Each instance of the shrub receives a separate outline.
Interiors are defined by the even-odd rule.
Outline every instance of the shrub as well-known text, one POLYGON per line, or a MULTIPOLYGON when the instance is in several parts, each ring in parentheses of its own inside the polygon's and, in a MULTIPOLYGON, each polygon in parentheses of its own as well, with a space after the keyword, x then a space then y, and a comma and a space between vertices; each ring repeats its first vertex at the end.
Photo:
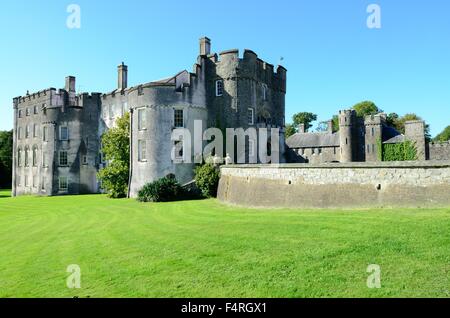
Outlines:
POLYGON ((217 192, 220 175, 219 169, 212 164, 208 163, 201 166, 198 166, 195 170, 195 176, 196 184, 201 191, 204 197, 217 197, 217 192))
POLYGON ((382 156, 383 161, 410 161, 417 160, 417 151, 414 143, 410 141, 404 141, 406 142, 395 144, 387 144, 383 145, 382 156))
POLYGON ((180 185, 176 180, 174 175, 171 174, 167 176, 150 183, 147 183, 138 193, 138 201, 145 202, 164 202, 173 201, 178 199, 182 193, 182 189, 180 185))

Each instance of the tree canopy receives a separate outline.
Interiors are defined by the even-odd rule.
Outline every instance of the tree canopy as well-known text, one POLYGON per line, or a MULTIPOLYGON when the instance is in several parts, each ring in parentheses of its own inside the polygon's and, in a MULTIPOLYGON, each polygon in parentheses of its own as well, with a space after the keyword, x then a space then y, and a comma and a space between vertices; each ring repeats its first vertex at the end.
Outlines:
POLYGON ((12 171, 12 162, 13 140, 13 130, 9 131, 0 131, 0 186, 5 187, 11 187, 12 171))
POLYGON ((450 139, 450 125, 449 125, 439 134, 433 139, 436 142, 442 142, 449 141, 450 139))
POLYGON ((355 110, 357 116, 363 118, 364 118, 369 115, 373 115, 382 112, 382 110, 378 108, 374 102, 370 101, 364 101, 354 105, 352 108, 355 110))
POLYGON ((298 131, 298 126, 303 123, 305 127, 305 131, 307 131, 312 127, 311 123, 317 120, 317 115, 313 113, 309 112, 301 112, 294 114, 292 118, 292 124, 287 124, 285 134, 286 138, 287 138, 294 134, 298 131))
POLYGON ((102 186, 108 193, 111 198, 119 198, 127 196, 128 189, 129 167, 129 159, 130 117, 129 113, 127 113, 122 117, 116 120, 116 126, 108 130, 102 137, 102 151, 108 163, 107 166, 98 173, 98 178, 102 181, 102 186))

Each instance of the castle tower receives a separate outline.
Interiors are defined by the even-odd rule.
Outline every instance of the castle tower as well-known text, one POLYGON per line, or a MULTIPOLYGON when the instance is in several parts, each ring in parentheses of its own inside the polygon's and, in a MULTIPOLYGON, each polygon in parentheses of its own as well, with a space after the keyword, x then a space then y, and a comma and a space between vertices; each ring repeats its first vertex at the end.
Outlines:
POLYGON ((417 152, 417 160, 426 160, 426 153, 425 146, 426 148, 425 131, 425 122, 422 120, 418 120, 414 121, 409 121, 405 122, 405 136, 406 140, 412 141, 415 145, 417 152))
POLYGON ((364 123, 365 129, 365 155, 366 161, 374 162, 375 161, 379 161, 379 150, 377 145, 379 141, 382 141, 382 128, 385 121, 385 114, 378 114, 376 115, 372 115, 366 116, 364 123))
POLYGON ((341 162, 353 162, 353 141, 352 135, 353 123, 355 115, 355 110, 340 110, 339 113, 340 140, 341 162))

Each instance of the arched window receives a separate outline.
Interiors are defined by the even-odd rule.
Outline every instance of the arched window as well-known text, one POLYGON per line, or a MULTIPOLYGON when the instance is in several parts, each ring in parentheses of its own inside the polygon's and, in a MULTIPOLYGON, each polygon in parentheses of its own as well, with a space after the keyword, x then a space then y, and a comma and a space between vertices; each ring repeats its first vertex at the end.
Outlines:
POLYGON ((25 166, 26 168, 29 164, 29 160, 28 162, 29 159, 28 154, 28 147, 26 147, 25 149, 24 156, 24 160, 25 166))
POLYGON ((37 154, 38 150, 36 146, 34 148, 33 146, 32 155, 32 164, 35 168, 37 165, 37 154))
POLYGON ((17 152, 17 161, 19 168, 22 164, 22 150, 19 148, 17 152))

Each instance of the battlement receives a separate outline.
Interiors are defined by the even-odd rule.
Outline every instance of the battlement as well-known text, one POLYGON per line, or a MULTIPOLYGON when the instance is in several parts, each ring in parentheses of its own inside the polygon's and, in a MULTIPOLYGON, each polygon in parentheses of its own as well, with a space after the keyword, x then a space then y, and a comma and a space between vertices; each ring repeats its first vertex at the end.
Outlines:
POLYGON ((355 110, 351 109, 345 109, 339 111, 339 124, 341 127, 344 126, 352 126, 355 118, 356 117, 356 113, 355 110))
POLYGON ((364 124, 367 126, 371 126, 373 125, 377 126, 385 124, 386 120, 386 114, 382 113, 378 113, 380 114, 374 114, 366 116, 364 120, 364 124))
POLYGON ((207 57, 210 61, 217 64, 220 63, 224 64, 234 62, 239 64, 239 68, 242 69, 248 68, 253 69, 254 65, 256 65, 256 71, 258 74, 266 72, 267 74, 271 74, 273 76, 277 76, 281 79, 285 81, 287 69, 279 64, 276 69, 275 69, 273 64, 268 63, 259 58, 257 54, 254 51, 247 49, 244 50, 242 57, 240 57, 240 52, 237 48, 223 51, 218 54, 209 54, 207 57))

